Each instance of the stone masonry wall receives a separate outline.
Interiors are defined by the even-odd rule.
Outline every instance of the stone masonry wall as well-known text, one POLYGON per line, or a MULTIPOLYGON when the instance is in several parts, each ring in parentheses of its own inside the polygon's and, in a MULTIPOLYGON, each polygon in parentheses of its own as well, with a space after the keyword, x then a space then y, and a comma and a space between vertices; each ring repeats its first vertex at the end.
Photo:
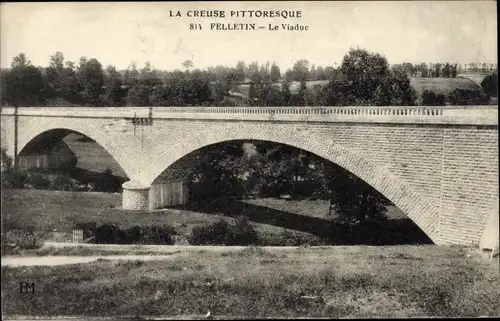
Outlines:
POLYGON ((148 210, 149 206, 149 189, 128 189, 124 188, 122 198, 122 208, 130 210, 148 210))
POLYGON ((444 134, 443 173, 441 182, 441 215, 439 228, 442 240, 446 243, 478 243, 488 219, 492 212, 498 210, 498 180, 499 176, 498 169, 498 130, 467 128, 446 128, 444 134))

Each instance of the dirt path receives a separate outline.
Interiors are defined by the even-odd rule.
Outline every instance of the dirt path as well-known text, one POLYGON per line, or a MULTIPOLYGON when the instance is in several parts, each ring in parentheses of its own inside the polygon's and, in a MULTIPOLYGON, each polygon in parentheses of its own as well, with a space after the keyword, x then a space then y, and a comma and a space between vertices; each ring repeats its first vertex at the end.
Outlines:
MULTIPOLYGON (((149 261, 168 260, 183 255, 189 255, 194 252, 206 251, 215 252, 236 252, 249 248, 245 246, 210 246, 156 245, 128 245, 106 244, 79 244, 56 242, 46 242, 43 248, 84 248, 99 251, 96 255, 44 255, 22 256, 2 256, 1 265, 14 267, 21 266, 52 266, 78 264, 83 264, 93 262, 100 260, 109 260, 113 261, 122 260, 132 260, 149 261), (102 254, 103 251, 112 251, 113 255, 102 254), (146 254, 134 254, 134 252, 150 252, 146 254)), ((299 249, 299 247, 264 247, 266 251, 293 251, 299 249)))
POLYGON ((114 261, 119 260, 138 260, 142 261, 161 260, 166 260, 171 259, 176 255, 111 255, 107 256, 103 255, 97 256, 44 256, 22 257, 7 256, 2 258, 1 266, 9 266, 13 267, 24 266, 54 266, 63 265, 80 264, 94 262, 100 260, 110 260, 114 261))
MULTIPOLYGON (((247 246, 234 246, 212 245, 194 246, 196 245, 133 245, 111 244, 70 243, 64 242, 45 242, 43 247, 64 248, 85 247, 85 248, 110 250, 115 251, 124 251, 124 253, 137 250, 146 251, 168 253, 182 251, 217 251, 221 252, 240 251, 249 247, 247 246)), ((262 246, 267 250, 294 250, 300 247, 296 246, 262 246)), ((328 246, 317 246, 318 248, 330 247, 328 246)), ((316 248, 316 246, 311 246, 310 248, 316 248)))

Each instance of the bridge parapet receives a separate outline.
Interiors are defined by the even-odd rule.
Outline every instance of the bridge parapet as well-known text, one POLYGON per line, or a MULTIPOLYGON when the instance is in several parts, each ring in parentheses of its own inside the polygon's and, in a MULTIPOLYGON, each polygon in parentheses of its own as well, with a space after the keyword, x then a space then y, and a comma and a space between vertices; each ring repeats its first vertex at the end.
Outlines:
MULTIPOLYGON (((101 118, 125 118, 129 119, 134 117, 160 119, 194 119, 256 121, 287 121, 342 122, 399 123, 494 125, 498 125, 498 106, 485 105, 487 106, 357 106, 335 107, 52 107, 26 107, 18 108, 17 115, 24 116, 80 117, 101 118)), ((14 115, 15 109, 11 107, 3 107, 1 115, 14 115)))

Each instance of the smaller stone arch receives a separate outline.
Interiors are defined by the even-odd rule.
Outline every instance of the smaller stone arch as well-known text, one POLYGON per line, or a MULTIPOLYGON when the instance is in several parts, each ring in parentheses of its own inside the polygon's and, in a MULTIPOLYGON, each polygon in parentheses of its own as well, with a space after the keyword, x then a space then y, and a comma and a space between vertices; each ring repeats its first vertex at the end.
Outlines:
POLYGON ((83 135, 93 140, 103 148, 119 165, 128 177, 133 173, 133 167, 128 164, 128 157, 111 139, 102 133, 79 126, 58 126, 55 123, 54 126, 40 126, 36 128, 26 128, 19 137, 18 142, 18 152, 16 157, 19 157, 28 150, 32 150, 49 149, 62 140, 66 136, 71 133, 83 135))

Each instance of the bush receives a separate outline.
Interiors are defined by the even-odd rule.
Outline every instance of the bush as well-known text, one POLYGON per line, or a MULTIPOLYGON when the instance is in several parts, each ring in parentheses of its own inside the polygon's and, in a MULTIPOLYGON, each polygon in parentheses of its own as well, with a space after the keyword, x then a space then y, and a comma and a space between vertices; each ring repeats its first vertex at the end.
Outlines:
POLYGON ((23 186, 24 188, 25 184, 29 184, 32 188, 39 189, 48 189, 51 185, 51 183, 49 179, 45 177, 45 175, 38 173, 32 173, 28 172, 26 178, 27 176, 27 181, 23 186))
POLYGON ((95 237, 95 243, 100 244, 130 244, 128 236, 126 231, 120 229, 117 225, 113 224, 104 224, 96 228, 95 237))
POLYGON ((236 220, 233 226, 233 234, 234 240, 240 245, 246 245, 257 244, 258 237, 257 233, 246 216, 239 216, 236 220))
POLYGON ((490 100, 489 96, 483 92, 478 90, 456 89, 449 94, 448 98, 450 105, 479 105, 488 104, 490 100))
POLYGON ((120 180, 115 176, 113 174, 112 170, 109 168, 107 168, 95 183, 95 190, 101 192, 120 192, 122 187, 120 186, 122 185, 120 180))
POLYGON ((77 181, 73 180, 70 178, 61 174, 56 174, 51 177, 48 178, 50 183, 50 189, 55 190, 68 191, 72 191, 77 183, 77 181))
POLYGON ((15 247, 22 249, 37 249, 43 247, 43 233, 38 232, 34 232, 30 227, 25 229, 18 229, 10 230, 2 234, 2 241, 1 239, 2 247, 2 252, 7 252, 11 249, 15 247))
POLYGON ((446 97, 442 94, 436 94, 432 91, 426 90, 422 93, 422 105, 427 106, 442 106, 446 105, 446 97))
POLYGON ((174 227, 166 225, 163 226, 135 226, 127 230, 127 233, 130 243, 135 244, 158 244, 171 245, 175 243, 172 236, 177 234, 177 233, 174 227))
POLYGON ((257 233, 245 217, 240 217, 232 224, 222 219, 206 226, 198 226, 193 229, 188 239, 189 244, 196 245, 216 244, 223 245, 250 245, 259 243, 257 233))
POLYGON ((84 238, 95 236, 94 242, 98 244, 133 244, 170 245, 174 244, 173 235, 176 235, 177 233, 174 227, 168 225, 160 226, 137 226, 127 229, 122 229, 116 225, 107 223, 99 226, 94 222, 77 222, 74 228, 83 230, 84 238))

